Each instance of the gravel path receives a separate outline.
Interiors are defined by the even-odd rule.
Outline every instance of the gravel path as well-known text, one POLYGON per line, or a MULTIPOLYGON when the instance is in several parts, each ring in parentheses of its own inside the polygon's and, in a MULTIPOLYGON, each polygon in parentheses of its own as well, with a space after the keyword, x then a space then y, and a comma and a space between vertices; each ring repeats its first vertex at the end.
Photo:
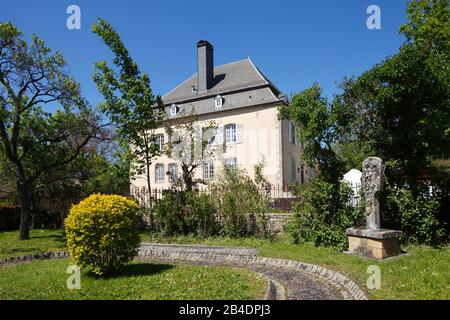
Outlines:
MULTIPOLYGON (((302 263, 297 261, 258 256, 255 248, 186 245, 158 244, 142 243, 136 260, 172 263, 182 263, 202 265, 223 265, 250 269, 263 275, 268 279, 269 288, 265 299, 316 300, 327 300, 346 299, 367 300, 366 293, 358 287, 358 285, 346 276, 332 270, 316 265, 302 263)), ((62 251, 60 252, 48 252, 23 256, 0 259, 0 265, 20 264, 43 259, 68 258, 68 252, 62 251)))
POLYGON ((341 300, 345 298, 336 287, 321 277, 305 272, 300 272, 294 269, 285 267, 276 267, 260 265, 251 265, 243 263, 200 261, 192 261, 181 259, 173 259, 157 258, 139 257, 138 260, 145 261, 171 263, 185 263, 197 265, 222 266, 229 266, 248 269, 263 274, 268 278, 276 281, 283 286, 287 296, 283 299, 294 300, 341 300))
POLYGON ((264 275, 269 279, 273 280, 283 287, 279 291, 285 295, 283 299, 298 300, 329 300, 350 299, 352 298, 342 286, 317 272, 309 272, 293 266, 285 265, 275 265, 260 261, 255 263, 257 256, 257 250, 252 248, 238 247, 223 247, 211 246, 156 244, 142 243, 137 260, 154 261, 170 263, 186 263, 200 265, 224 265, 249 269, 264 275))
POLYGON ((263 266, 249 266, 250 269, 263 274, 269 278, 279 282, 285 289, 287 294, 287 299, 292 300, 334 300, 345 299, 336 289, 336 288, 325 281, 316 276, 305 273, 301 273, 296 270, 285 268, 279 268, 263 266))

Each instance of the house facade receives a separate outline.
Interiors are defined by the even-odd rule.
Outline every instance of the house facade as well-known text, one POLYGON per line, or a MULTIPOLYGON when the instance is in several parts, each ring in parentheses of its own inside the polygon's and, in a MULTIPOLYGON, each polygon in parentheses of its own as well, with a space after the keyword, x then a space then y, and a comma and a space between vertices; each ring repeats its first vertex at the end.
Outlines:
MULTIPOLYGON (((202 163, 194 172, 194 179, 201 179, 207 183, 215 179, 224 165, 242 168, 253 178, 255 165, 262 162, 264 166, 264 175, 275 188, 284 188, 290 182, 305 183, 315 171, 303 164, 300 160, 302 149, 296 138, 295 128, 288 120, 278 120, 278 110, 280 106, 287 104, 286 96, 279 91, 268 78, 264 76, 249 58, 219 66, 214 66, 213 46, 207 41, 202 40, 197 43, 197 72, 164 96, 162 98, 167 115, 167 121, 170 126, 194 113, 196 118, 196 126, 200 131, 214 123, 214 135, 208 142, 215 151, 214 158, 203 159, 202 163)), ((151 188, 164 189, 171 187, 171 177, 181 175, 181 162, 173 152, 170 156, 162 155, 154 161, 151 167, 151 188)), ((171 138, 165 128, 160 128, 155 131, 157 144, 162 149, 171 138)), ((135 176, 132 180, 132 188, 141 188, 146 186, 145 176, 135 176)))

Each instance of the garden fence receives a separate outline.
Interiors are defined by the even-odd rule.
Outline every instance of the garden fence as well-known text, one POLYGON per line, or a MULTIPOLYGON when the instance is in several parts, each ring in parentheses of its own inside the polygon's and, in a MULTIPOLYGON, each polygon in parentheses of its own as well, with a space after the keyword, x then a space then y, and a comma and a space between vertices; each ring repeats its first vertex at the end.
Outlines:
MULTIPOLYGON (((67 215, 72 205, 79 203, 83 199, 89 195, 76 192, 71 194, 44 194, 36 197, 33 207, 32 228, 40 228, 47 229, 62 228, 64 219, 67 215)), ((266 195, 269 200, 269 211, 274 212, 291 212, 294 203, 299 201, 299 198, 284 188, 272 188, 259 191, 260 193, 266 195)), ((133 189, 131 194, 120 194, 122 195, 136 199, 144 209, 151 209, 157 201, 161 200, 169 189, 162 189, 154 188, 150 193, 144 188, 142 189, 133 189)), ((6 206, 20 208, 20 201, 15 197, 12 196, 7 198, 3 198, 0 206, 6 206)), ((197 190, 199 193, 210 194, 209 188, 201 188, 197 190)), ((15 210, 16 214, 20 214, 20 210, 15 210)))

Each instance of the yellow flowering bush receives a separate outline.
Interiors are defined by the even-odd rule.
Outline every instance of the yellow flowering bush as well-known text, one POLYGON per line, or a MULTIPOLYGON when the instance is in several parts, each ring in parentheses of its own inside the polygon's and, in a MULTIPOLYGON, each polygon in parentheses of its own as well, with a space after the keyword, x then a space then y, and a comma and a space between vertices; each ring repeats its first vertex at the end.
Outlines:
POLYGON ((75 263, 81 268, 86 267, 92 268, 92 272, 98 275, 114 272, 123 264, 129 261, 136 255, 140 241, 138 233, 138 227, 140 219, 139 206, 135 201, 125 197, 116 195, 109 195, 93 194, 72 207, 65 221, 65 225, 67 237, 67 242, 69 253, 75 263))

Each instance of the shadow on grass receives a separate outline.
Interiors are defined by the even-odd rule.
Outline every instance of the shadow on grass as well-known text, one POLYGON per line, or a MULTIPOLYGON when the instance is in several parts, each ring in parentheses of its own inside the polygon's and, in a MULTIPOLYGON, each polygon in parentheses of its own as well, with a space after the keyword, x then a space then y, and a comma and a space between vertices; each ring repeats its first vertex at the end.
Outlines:
POLYGON ((171 269, 175 267, 173 265, 165 264, 140 263, 139 263, 133 263, 122 266, 118 271, 114 273, 101 276, 93 275, 95 274, 89 273, 88 275, 94 278, 101 279, 123 278, 132 277, 136 277, 153 275, 158 274, 171 269))
POLYGON ((30 236, 29 240, 38 239, 46 239, 50 240, 52 239, 57 242, 64 243, 67 241, 65 235, 61 234, 62 235, 53 234, 55 235, 30 235, 30 236))

